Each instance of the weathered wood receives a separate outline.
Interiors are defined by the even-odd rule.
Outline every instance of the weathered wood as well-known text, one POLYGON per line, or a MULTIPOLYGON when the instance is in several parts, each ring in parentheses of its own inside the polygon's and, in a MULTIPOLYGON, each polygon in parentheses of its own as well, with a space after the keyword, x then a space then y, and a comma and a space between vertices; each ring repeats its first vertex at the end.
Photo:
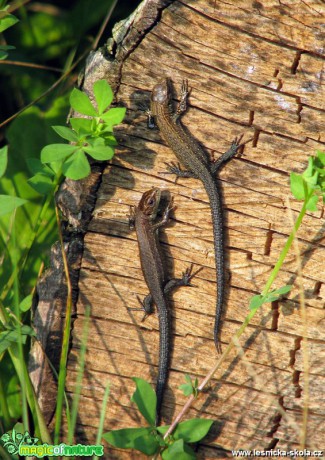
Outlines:
MULTIPOLYGON (((172 3, 146 0, 128 25, 126 35, 119 36, 115 56, 108 62, 98 53, 88 65, 84 86, 90 94, 93 81, 104 76, 115 86, 117 104, 128 107, 126 121, 116 132, 119 142, 115 158, 103 173, 93 216, 86 235, 79 283, 79 297, 68 370, 68 391, 73 394, 85 306, 90 305, 92 315, 78 426, 79 439, 94 443, 105 383, 111 381, 111 392, 104 430, 134 426, 143 423, 130 400, 135 385, 130 377, 137 376, 155 382, 158 357, 158 322, 155 314, 141 323, 142 313, 128 309, 138 306, 137 295, 144 296, 147 292, 141 271, 135 234, 128 229, 129 206, 137 203, 142 193, 154 185, 170 192, 176 205, 170 224, 161 237, 168 273, 178 275, 192 263, 203 268, 192 283, 196 286, 179 289, 171 299, 174 341, 170 376, 162 417, 168 424, 187 400, 178 389, 186 372, 202 380, 216 360, 212 334, 216 289, 211 220, 207 197, 201 183, 193 179, 178 179, 164 173, 165 163, 176 159, 157 131, 147 130, 145 116, 139 109, 140 103, 147 103, 152 86, 166 76, 171 77, 178 89, 183 78, 188 78, 191 89, 190 108, 183 121, 193 135, 216 157, 228 148, 233 138, 241 133, 255 140, 246 145, 242 157, 234 159, 222 169, 219 182, 223 192, 226 237, 227 269, 229 279, 221 341, 227 345, 247 314, 249 300, 253 294, 261 292, 292 227, 290 212, 296 217, 302 205, 291 198, 289 212, 286 199, 290 195, 289 171, 301 172, 316 149, 322 149, 324 140, 324 101, 322 83, 324 64, 324 34, 321 30, 325 9, 321 1, 291 2, 257 1, 186 0, 172 3)), ((291 251, 274 286, 294 284, 287 300, 263 306, 240 340, 244 358, 233 352, 217 373, 208 392, 198 398, 188 416, 212 417, 217 423, 198 451, 198 458, 206 459, 231 456, 231 449, 265 449, 272 447, 286 449, 299 446, 305 393, 302 337, 306 326, 309 354, 309 414, 307 446, 321 450, 325 405, 323 393, 325 345, 324 326, 324 258, 323 210, 319 206, 319 213, 307 214, 299 231, 302 266, 302 283, 306 299, 307 327, 304 323, 299 300, 296 252, 291 251)), ((138 459, 144 456, 107 447, 107 459, 138 459)))

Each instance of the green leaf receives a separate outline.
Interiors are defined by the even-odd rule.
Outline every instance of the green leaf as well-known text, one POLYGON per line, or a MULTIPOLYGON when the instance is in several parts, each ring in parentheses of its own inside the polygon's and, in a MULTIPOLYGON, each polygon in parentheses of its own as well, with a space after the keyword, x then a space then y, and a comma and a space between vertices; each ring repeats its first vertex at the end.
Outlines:
POLYGON ((59 161, 64 159, 72 154, 78 150, 79 148, 78 146, 74 146, 69 144, 51 144, 44 147, 41 152, 41 159, 42 163, 50 163, 59 161))
POLYGON ((6 170, 8 161, 8 146, 5 146, 0 149, 0 178, 3 176, 6 170))
POLYGON ((73 129, 78 133, 89 134, 93 132, 93 127, 94 121, 93 119, 79 118, 70 118, 70 123, 73 129))
POLYGON ((101 115, 101 119, 106 123, 114 125, 121 123, 124 118, 126 110, 126 108, 122 107, 118 107, 116 108, 112 108, 105 113, 101 115))
POLYGON ((57 175, 60 173, 61 175, 62 161, 55 161, 50 163, 49 162, 49 167, 52 171, 52 174, 57 175))
POLYGON ((0 45, 0 50, 5 51, 16 49, 15 46, 7 45, 0 45))
POLYGON ((303 178, 301 175, 291 172, 290 177, 290 183, 291 191, 294 197, 298 200, 304 200, 305 198, 305 183, 303 178))
POLYGON ((303 172, 302 176, 305 178, 311 177, 313 175, 314 167, 314 159, 313 157, 309 157, 308 160, 308 165, 304 172, 303 172))
POLYGON ((273 291, 272 290, 272 294, 276 294, 279 298, 282 295, 286 294, 291 291, 292 287, 292 285, 285 285, 281 287, 280 288, 273 291))
POLYGON ((69 178, 74 180, 78 180, 87 177, 91 171, 89 163, 85 155, 80 148, 75 154, 71 156, 63 163, 62 167, 62 171, 65 176, 69 178))
POLYGON ((8 57, 8 53, 5 51, 3 51, 1 45, 0 47, 0 60, 4 60, 8 57))
POLYGON ((71 129, 67 127, 61 126, 52 126, 53 130, 61 137, 64 139, 68 140, 70 142, 76 142, 78 141, 78 137, 76 133, 71 129))
POLYGON ((319 174, 319 173, 316 169, 312 175, 308 176, 304 176, 304 173, 303 175, 308 185, 311 185, 313 189, 314 188, 313 186, 317 185, 319 174))
POLYGON ((185 375, 185 380, 188 382, 185 384, 183 384, 179 386, 179 388, 183 393, 186 396, 190 396, 191 394, 195 394, 193 395, 197 396, 197 391, 198 381, 199 380, 195 379, 194 383, 189 375, 185 375))
POLYGON ((11 346, 12 342, 13 341, 8 340, 7 337, 7 331, 5 331, 0 333, 0 356, 3 353, 11 346))
POLYGON ((18 197, 6 195, 0 195, 0 216, 13 212, 17 207, 21 206, 26 203, 27 203, 27 200, 18 197))
POLYGON ((177 426, 173 434, 174 439, 182 439, 186 442, 194 443, 199 441, 205 437, 213 424, 213 420, 195 418, 179 423, 177 426))
MULTIPOLYGON (((31 327, 27 325, 24 325, 20 327, 21 331, 21 334, 24 335, 32 336, 36 336, 36 334, 32 327, 31 327)), ((18 331, 17 329, 17 333, 18 335, 18 331)))
POLYGON ((151 426, 155 426, 156 408, 157 400, 155 392, 149 383, 142 379, 133 377, 133 379, 136 384, 136 390, 130 400, 137 404, 139 410, 146 420, 151 426))
POLYGON ((116 430, 103 434, 103 438, 109 443, 114 446, 119 448, 130 449, 135 449, 147 455, 153 455, 158 451, 159 447, 159 443, 156 435, 152 427, 146 427, 144 428, 132 428, 116 430))
POLYGON ((323 152, 319 150, 317 151, 316 152, 317 158, 319 159, 323 166, 325 166, 325 152, 323 152))
POLYGON ((53 190, 53 178, 51 177, 47 174, 42 173, 38 173, 34 175, 34 176, 27 180, 28 184, 35 190, 39 193, 42 194, 47 194, 53 190))
POLYGON ((265 303, 267 303, 275 301, 279 299, 282 295, 286 294, 291 291, 292 286, 290 285, 285 285, 276 290, 271 291, 264 296, 260 295, 253 296, 251 299, 249 307, 250 310, 254 310, 258 308, 265 303))
POLYGON ((3 31, 17 23, 19 21, 14 15, 8 14, 4 17, 5 18, 0 19, 0 33, 4 32, 3 31))
POLYGON ((11 330, 7 330, 0 333, 0 355, 13 343, 17 343, 20 339, 23 344, 27 343, 26 342, 27 336, 34 336, 36 335, 33 329, 26 325, 24 325, 20 327, 20 331, 19 333, 18 328, 11 330))
POLYGON ((19 309, 23 312, 30 310, 32 303, 33 295, 31 294, 27 296, 20 302, 19 307, 19 309))
POLYGON ((183 384, 179 386, 179 388, 183 393, 184 395, 188 397, 188 396, 192 395, 193 391, 193 389, 192 384, 183 384))
POLYGON ((278 300, 279 296, 276 294, 274 294, 271 292, 267 294, 268 295, 264 297, 264 302, 262 303, 270 303, 275 301, 278 300))
POLYGON ((309 211, 315 212, 319 209, 317 209, 317 205, 319 197, 317 195, 313 195, 308 201, 306 205, 306 209, 309 211))
POLYGON ((249 310, 253 310, 257 309, 265 303, 265 297, 260 295, 256 295, 251 298, 249 306, 249 310))
POLYGON ((274 302, 275 301, 279 299, 283 294, 281 293, 279 293, 275 290, 271 291, 264 297, 264 303, 274 302))
POLYGON ((100 116, 111 103, 113 99, 113 92, 110 86, 107 82, 106 80, 99 80, 94 83, 93 88, 94 95, 97 103, 98 111, 98 112, 100 116))
POLYGON ((162 459, 165 460, 195 460, 196 456, 193 450, 191 447, 184 443, 185 442, 181 439, 180 439, 176 441, 165 450, 162 453, 162 459))
POLYGON ((156 427, 157 432, 158 432, 164 436, 165 434, 168 430, 170 426, 171 425, 164 425, 156 427))
POLYGON ((71 91, 70 98, 70 104, 73 109, 81 114, 94 117, 98 116, 98 114, 96 110, 93 106, 88 96, 83 92, 75 88, 71 91))
POLYGON ((83 147, 83 150, 93 158, 96 160, 103 161, 108 160, 112 158, 114 154, 114 149, 110 146, 104 146, 106 145, 100 146, 101 145, 97 146, 93 146, 83 147))
POLYGON ((4 373, 4 369, 6 369, 6 391, 5 393, 10 414, 13 420, 17 420, 21 418, 21 389, 19 380, 17 375, 14 371, 12 363, 8 363, 8 358, 6 355, 2 360, 1 364, 4 366, 1 370, 2 374, 4 373))
POLYGON ((29 169, 33 175, 37 175, 35 174, 40 173, 53 177, 54 175, 53 170, 47 165, 42 163, 39 158, 36 158, 32 157, 26 159, 27 164, 29 169))
POLYGON ((320 179, 325 178, 325 168, 318 159, 317 166, 315 166, 315 169, 318 173, 320 177, 320 179))
POLYGON ((105 141, 105 145, 109 145, 114 146, 118 145, 118 144, 115 138, 111 133, 111 130, 107 135, 105 131, 103 131, 101 132, 101 136, 105 141))
MULTIPOLYGON (((9 214, 1 219, 1 238, 9 249, 0 269, 0 283, 3 288, 8 282, 12 270, 10 255, 14 251, 18 261, 25 253, 35 235, 35 242, 28 253, 28 258, 19 271, 19 279, 22 289, 28 293, 35 284, 42 260, 47 266, 49 255, 47 249, 58 239, 53 199, 49 205, 48 210, 43 212, 43 217, 39 232, 33 235, 38 226, 40 213, 44 205, 44 199, 26 182, 32 175, 28 161, 30 157, 39 156, 41 150, 46 144, 57 142, 58 136, 50 126, 64 124, 68 105, 66 100, 58 109, 59 99, 55 103, 55 111, 52 105, 46 104, 42 106, 50 111, 50 115, 41 111, 38 107, 32 107, 24 112, 11 123, 6 133, 9 147, 8 162, 6 177, 1 180, 1 194, 20 196, 29 201, 15 212, 15 226, 18 232, 17 239, 7 237, 11 235, 12 221, 9 214)), ((35 87, 30 90, 35 92, 35 87)), ((0 252, 4 255, 1 248, 0 252)))

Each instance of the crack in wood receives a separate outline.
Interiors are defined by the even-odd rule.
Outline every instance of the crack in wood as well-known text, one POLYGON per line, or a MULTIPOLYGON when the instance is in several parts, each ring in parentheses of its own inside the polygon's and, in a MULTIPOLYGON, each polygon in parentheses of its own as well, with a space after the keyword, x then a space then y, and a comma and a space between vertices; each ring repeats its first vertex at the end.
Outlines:
POLYGON ((297 70, 301 57, 301 56, 303 52, 301 51, 297 51, 290 70, 291 74, 294 75, 296 74, 297 70))
POLYGON ((272 317, 271 330, 277 330, 278 328, 278 321, 280 314, 279 306, 279 302, 272 302, 271 305, 272 317))
POLYGON ((301 345, 302 337, 297 337, 294 341, 294 346, 293 350, 290 350, 289 353, 290 358, 289 362, 289 366, 292 367, 294 367, 296 360, 296 354, 299 349, 300 351, 301 345))

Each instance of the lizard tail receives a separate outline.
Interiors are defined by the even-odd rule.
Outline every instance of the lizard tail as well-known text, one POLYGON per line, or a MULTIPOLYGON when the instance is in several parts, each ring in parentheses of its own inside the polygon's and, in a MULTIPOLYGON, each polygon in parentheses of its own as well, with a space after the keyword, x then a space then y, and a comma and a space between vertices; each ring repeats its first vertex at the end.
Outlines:
POLYGON ((219 339, 219 335, 221 323, 221 318, 224 301, 224 286, 225 282, 224 267, 224 242, 223 219, 221 197, 214 179, 211 178, 211 181, 206 189, 210 202, 211 213, 212 217, 214 245, 217 283, 216 309, 214 331, 214 341, 218 353, 221 353, 221 345, 219 339))
POLYGON ((159 344, 159 357, 158 374, 156 388, 157 403, 156 410, 156 426, 160 425, 161 415, 161 410, 163 399, 164 391, 167 381, 168 377, 168 373, 170 352, 170 336, 169 317, 168 312, 166 304, 163 312, 160 308, 158 312, 159 318, 159 327, 160 331, 159 344))

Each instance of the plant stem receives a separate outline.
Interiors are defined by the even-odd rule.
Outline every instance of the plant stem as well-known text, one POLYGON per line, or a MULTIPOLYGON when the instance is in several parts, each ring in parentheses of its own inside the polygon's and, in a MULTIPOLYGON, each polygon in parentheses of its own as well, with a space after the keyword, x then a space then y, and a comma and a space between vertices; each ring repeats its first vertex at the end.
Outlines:
POLYGON ((55 416, 54 443, 58 445, 60 433, 65 391, 65 386, 67 367, 67 361, 69 346, 71 324, 72 302, 72 292, 67 261, 64 246, 62 234, 60 228, 60 220, 57 205, 55 208, 58 225, 59 235, 61 247, 64 269, 67 282, 67 297, 65 321, 63 336, 63 340, 60 361, 60 366, 58 384, 57 402, 55 416))
POLYGON ((3 419, 4 428, 4 432, 6 432, 10 427, 11 421, 8 404, 7 398, 5 396, 5 391, 2 379, 0 376, 0 407, 3 419))
MULTIPOLYGON (((107 382, 103 399, 99 425, 96 440, 96 445, 100 445, 102 436, 104 426, 105 416, 107 403, 110 392, 110 384, 111 383, 107 382)), ((94 456, 93 456, 92 460, 98 460, 98 456, 96 455, 94 456)))
MULTIPOLYGON (((309 360, 308 339, 307 341, 308 333, 307 313, 306 311, 305 298, 303 286, 303 282, 302 265, 299 244, 296 238, 294 240, 294 247, 296 255, 298 276, 299 296, 299 302, 303 326, 303 330, 301 346, 303 361, 303 413, 302 424, 300 432, 300 448, 301 450, 305 449, 307 441, 308 413, 309 403, 309 375, 310 367, 309 360)), ((291 220, 293 224, 292 211, 290 215, 291 220)), ((290 208, 289 203, 287 208, 290 208)))
POLYGON ((28 403, 30 408, 33 415, 33 419, 35 424, 37 435, 41 437, 42 441, 52 445, 51 437, 49 433, 42 413, 39 406, 28 372, 25 361, 21 362, 19 358, 19 352, 17 344, 12 344, 8 349, 9 354, 14 366, 19 379, 21 385, 25 384, 26 388, 26 394, 28 403))
MULTIPOLYGON (((16 371, 19 367, 19 374, 18 374, 20 382, 21 392, 22 418, 23 422, 24 430, 31 432, 30 431, 26 393, 26 389, 25 374, 23 371, 25 364, 23 349, 21 329, 19 324, 17 328, 18 335, 18 339, 15 347, 18 353, 18 359, 16 362, 16 371)), ((13 280, 13 308, 17 319, 19 323, 21 318, 19 306, 19 289, 18 276, 15 276, 13 280)), ((16 268, 17 267, 16 254, 15 247, 16 249, 16 224, 15 217, 16 213, 13 214, 12 238, 14 250, 12 253, 11 262, 13 267, 16 268)))
POLYGON ((299 228, 304 217, 306 212, 306 205, 312 194, 310 194, 305 200, 303 204, 302 208, 295 223, 292 231, 289 236, 287 241, 271 274, 262 292, 262 296, 264 296, 269 292, 270 288, 274 281, 281 267, 294 239, 298 229, 299 228))

